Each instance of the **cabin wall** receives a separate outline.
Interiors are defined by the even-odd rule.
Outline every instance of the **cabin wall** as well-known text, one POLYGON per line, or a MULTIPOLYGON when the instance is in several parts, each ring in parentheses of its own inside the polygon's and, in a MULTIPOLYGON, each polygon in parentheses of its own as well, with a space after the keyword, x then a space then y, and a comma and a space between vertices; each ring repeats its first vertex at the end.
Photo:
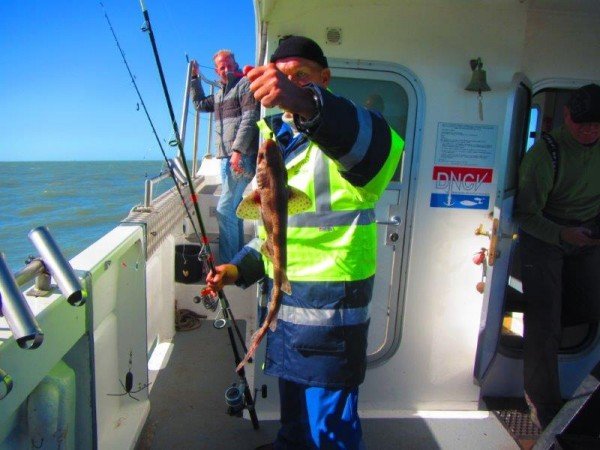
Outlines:
POLYGON ((93 400, 96 444, 98 448, 131 448, 141 430, 149 411, 148 389, 140 388, 148 383, 146 344, 146 279, 145 240, 143 226, 126 224, 115 228, 71 260, 73 268, 88 274, 90 281, 90 315, 88 319, 93 371, 93 400), (128 372, 132 374, 134 400, 124 390, 128 372))
POLYGON ((175 256, 175 238, 170 234, 152 256, 148 259, 147 266, 147 346, 149 354, 153 349, 155 345, 172 340, 175 334, 174 277, 173 263, 175 256))
POLYGON ((71 306, 57 290, 45 297, 36 297, 29 293, 26 298, 44 334, 44 340, 39 349, 23 350, 18 347, 4 320, 0 320, 0 357, 3 367, 13 378, 15 387, 0 403, 0 449, 61 448, 132 448, 150 409, 147 388, 136 392, 138 386, 147 384, 146 331, 146 267, 143 248, 144 232, 141 226, 124 225, 115 228, 70 260, 70 264, 81 280, 87 295, 83 306, 71 306), (124 390, 128 372, 132 374, 136 399, 130 398, 124 390))
POLYGON ((362 392, 363 405, 368 401, 373 409, 477 409, 478 389, 473 382, 472 374, 479 329, 483 296, 475 291, 475 284, 482 279, 481 267, 472 263, 474 253, 490 244, 488 238, 474 235, 474 230, 481 223, 487 231, 491 228, 490 214, 494 203, 499 173, 506 150, 503 145, 506 110, 513 74, 525 70, 533 80, 556 77, 599 78, 597 72, 598 50, 598 28, 591 26, 593 19, 559 13, 546 14, 540 11, 528 11, 528 4, 517 1, 384 1, 368 2, 314 1, 299 2, 263 1, 258 9, 268 23, 267 57, 272 53, 280 36, 288 34, 304 34, 316 40, 323 48, 328 57, 391 62, 402 65, 415 74, 422 86, 425 100, 423 122, 418 124, 420 144, 414 151, 419 161, 416 186, 402 336, 399 350, 389 363, 369 370, 362 392), (490 205, 489 210, 474 210, 430 207, 439 123, 495 125, 496 131, 493 181, 489 187, 490 205), (481 57, 491 91, 483 93, 483 122, 478 117, 477 93, 464 90, 471 78, 469 59, 481 57), (341 27, 341 44, 326 44, 327 27, 341 27), (579 52, 580 20, 588 25, 583 33, 589 43, 585 51, 579 52), (547 51, 549 41, 568 62, 559 66, 555 56, 547 51), (556 35, 557 23, 569 23, 566 35, 556 35), (369 382, 392 377, 394 382, 369 382))
POLYGON ((529 14, 526 30, 526 48, 522 65, 525 72, 534 83, 549 78, 560 78, 600 82, 600 22, 600 7, 597 13, 583 13, 556 11, 532 10, 529 14), (559 29, 564 31, 558 34, 559 29))

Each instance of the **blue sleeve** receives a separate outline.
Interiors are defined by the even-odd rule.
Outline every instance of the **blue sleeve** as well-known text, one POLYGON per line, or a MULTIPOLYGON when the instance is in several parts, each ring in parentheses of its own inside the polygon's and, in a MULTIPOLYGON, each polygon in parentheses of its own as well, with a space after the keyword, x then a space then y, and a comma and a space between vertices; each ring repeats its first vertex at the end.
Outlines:
POLYGON ((230 262, 236 266, 237 266, 239 275, 236 285, 245 289, 265 277, 265 271, 261 253, 255 249, 251 242, 250 244, 243 247, 234 257, 230 262))
MULTIPOLYGON (((320 104, 320 119, 313 129, 302 129, 302 121, 296 117, 296 124, 312 141, 316 142, 326 155, 335 161, 342 176, 355 186, 362 187, 366 185, 377 176, 383 166, 395 162, 390 160, 390 154, 392 150, 392 135, 393 131, 381 115, 356 104, 349 100, 335 95, 327 90, 315 85, 310 85, 320 104)), ((393 160, 398 164, 398 159, 395 154, 393 160)), ((403 144, 402 139, 393 141, 403 144)))

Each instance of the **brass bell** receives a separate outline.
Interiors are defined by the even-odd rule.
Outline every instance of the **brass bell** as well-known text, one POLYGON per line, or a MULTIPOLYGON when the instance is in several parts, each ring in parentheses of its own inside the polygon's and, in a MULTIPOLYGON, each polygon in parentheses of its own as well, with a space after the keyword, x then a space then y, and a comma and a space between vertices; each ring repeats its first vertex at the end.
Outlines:
POLYGON ((482 69, 483 64, 480 57, 470 60, 470 64, 472 72, 472 77, 470 82, 464 90, 470 91, 479 92, 478 93, 492 90, 487 83, 486 78, 486 71, 482 69))

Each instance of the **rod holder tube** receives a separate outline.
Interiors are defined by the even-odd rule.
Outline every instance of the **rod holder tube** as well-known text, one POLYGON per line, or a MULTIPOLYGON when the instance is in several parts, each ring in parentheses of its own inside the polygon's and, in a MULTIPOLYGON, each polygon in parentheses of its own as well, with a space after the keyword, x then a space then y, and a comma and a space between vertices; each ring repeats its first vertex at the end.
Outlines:
POLYGON ((146 179, 145 181, 144 202, 144 207, 148 208, 149 207, 150 207, 152 202, 153 196, 153 183, 151 179, 146 179))
POLYGON ((78 278, 75 274, 71 266, 61 252, 46 226, 41 226, 30 231, 29 238, 32 243, 40 255, 44 263, 57 283, 60 290, 70 304, 75 306, 79 306, 85 303, 85 297, 83 289, 78 278))
POLYGON ((36 277, 44 273, 46 270, 41 259, 37 258, 30 262, 23 268, 16 272, 15 271, 14 277, 16 281, 18 286, 23 286, 36 277))
POLYGON ((0 252, 0 300, 1 310, 17 343, 21 348, 28 349, 34 349, 40 346, 43 341, 43 333, 30 308, 23 294, 20 290, 6 262, 4 254, 0 252))

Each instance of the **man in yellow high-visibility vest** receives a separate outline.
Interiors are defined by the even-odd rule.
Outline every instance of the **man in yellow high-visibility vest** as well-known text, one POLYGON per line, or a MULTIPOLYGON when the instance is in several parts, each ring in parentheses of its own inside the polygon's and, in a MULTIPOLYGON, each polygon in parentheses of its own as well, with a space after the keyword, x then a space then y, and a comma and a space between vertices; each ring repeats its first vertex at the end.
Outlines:
MULTIPOLYGON (((283 39, 271 57, 270 64, 253 69, 247 74, 255 97, 266 107, 280 107, 285 114, 266 118, 258 127, 273 135, 283 155, 288 173, 288 184, 304 192, 312 199, 312 209, 288 219, 287 236, 287 277, 291 285, 291 295, 284 294, 275 331, 268 331, 265 373, 279 377, 282 425, 273 448, 299 449, 314 448, 358 449, 363 445, 360 421, 357 413, 358 387, 365 379, 367 335, 370 320, 369 311, 377 260, 375 205, 399 166, 404 143, 378 112, 369 110, 327 90, 331 75, 327 60, 318 44, 306 37, 290 36, 283 39)), ((229 264, 218 266, 207 278, 208 285, 216 290, 233 283, 245 287, 265 277, 270 289, 273 275, 272 265, 260 254, 260 238, 264 238, 264 230, 259 230, 259 238, 245 247, 229 264)))

